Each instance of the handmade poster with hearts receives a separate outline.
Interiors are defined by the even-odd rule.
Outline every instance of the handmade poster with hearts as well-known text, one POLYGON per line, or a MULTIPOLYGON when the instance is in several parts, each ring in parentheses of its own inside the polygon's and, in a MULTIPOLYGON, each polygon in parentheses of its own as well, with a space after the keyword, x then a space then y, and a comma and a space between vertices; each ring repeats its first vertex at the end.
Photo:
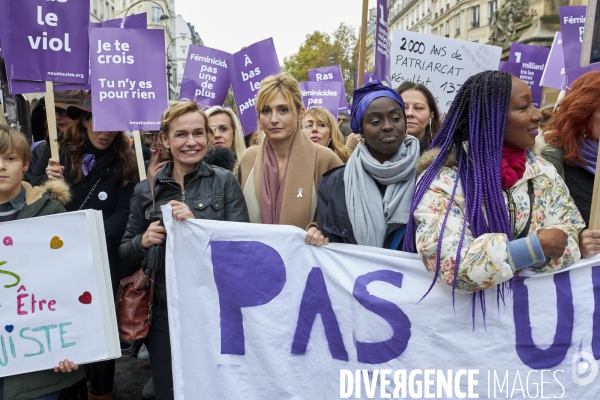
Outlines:
POLYGON ((79 364, 119 357, 120 351, 102 216, 98 211, 87 210, 50 216, 0 223, 0 326, 0 377, 53 368, 60 360, 69 359, 79 364))

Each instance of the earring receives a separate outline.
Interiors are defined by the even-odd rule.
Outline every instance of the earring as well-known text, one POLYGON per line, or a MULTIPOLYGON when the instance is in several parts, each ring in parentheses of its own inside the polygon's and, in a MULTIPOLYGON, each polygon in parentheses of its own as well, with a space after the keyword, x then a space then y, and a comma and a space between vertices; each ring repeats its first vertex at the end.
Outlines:
POLYGON ((165 146, 165 148, 168 154, 169 152, 170 154, 170 148, 166 148, 165 146))
POLYGON ((431 130, 431 126, 432 120, 430 117, 429 122, 429 126, 431 130))

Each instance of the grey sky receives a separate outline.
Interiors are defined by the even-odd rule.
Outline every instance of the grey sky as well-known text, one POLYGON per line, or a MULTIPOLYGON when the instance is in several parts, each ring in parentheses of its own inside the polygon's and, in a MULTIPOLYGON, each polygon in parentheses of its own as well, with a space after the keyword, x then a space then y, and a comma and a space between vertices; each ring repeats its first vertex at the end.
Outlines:
MULTIPOLYGON (((361 20, 362 0, 175 0, 175 13, 182 15, 186 21, 193 24, 203 40, 206 46, 232 53, 246 46, 269 37, 273 37, 279 60, 283 65, 283 58, 297 52, 306 35, 317 30, 332 33, 342 21, 358 30, 361 20)), ((369 0, 371 8, 375 5, 375 0, 369 0)))

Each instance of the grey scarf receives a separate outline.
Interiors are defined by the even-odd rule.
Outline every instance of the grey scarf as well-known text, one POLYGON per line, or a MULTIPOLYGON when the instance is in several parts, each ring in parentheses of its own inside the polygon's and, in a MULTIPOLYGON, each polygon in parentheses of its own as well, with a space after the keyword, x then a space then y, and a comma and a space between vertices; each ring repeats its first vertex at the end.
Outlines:
POLYGON ((415 181, 416 172, 415 168, 420 152, 419 141, 411 135, 407 135, 398 151, 391 159, 382 164, 372 156, 365 145, 359 144, 353 153, 347 164, 344 172, 345 194, 349 218, 358 244, 382 248, 384 243, 388 224, 406 224, 408 220, 415 181), (382 203, 377 199, 381 199, 375 180, 386 187, 382 203))

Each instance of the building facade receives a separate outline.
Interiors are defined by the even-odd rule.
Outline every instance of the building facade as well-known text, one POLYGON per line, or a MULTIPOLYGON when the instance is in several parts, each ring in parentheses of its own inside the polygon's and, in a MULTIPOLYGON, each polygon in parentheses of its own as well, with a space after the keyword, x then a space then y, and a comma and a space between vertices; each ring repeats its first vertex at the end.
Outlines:
POLYGON ((100 22, 116 18, 117 6, 117 0, 90 0, 90 22, 100 22))
MULTIPOLYGON (((176 23, 176 18, 174 0, 112 0, 116 2, 116 17, 121 18, 127 15, 147 13, 147 24, 149 29, 163 29, 165 36, 165 43, 166 49, 165 62, 169 54, 175 53, 176 49, 175 37, 176 23)), ((177 98, 177 77, 173 73, 171 63, 166 63, 169 94, 169 99, 173 100, 177 98)))
POLYGON ((193 25, 185 21, 185 19, 180 15, 176 16, 175 29, 175 42, 174 51, 169 53, 169 62, 173 67, 172 72, 178 96, 180 89, 186 62, 189 47, 191 44, 198 45, 203 45, 203 42, 193 25))

